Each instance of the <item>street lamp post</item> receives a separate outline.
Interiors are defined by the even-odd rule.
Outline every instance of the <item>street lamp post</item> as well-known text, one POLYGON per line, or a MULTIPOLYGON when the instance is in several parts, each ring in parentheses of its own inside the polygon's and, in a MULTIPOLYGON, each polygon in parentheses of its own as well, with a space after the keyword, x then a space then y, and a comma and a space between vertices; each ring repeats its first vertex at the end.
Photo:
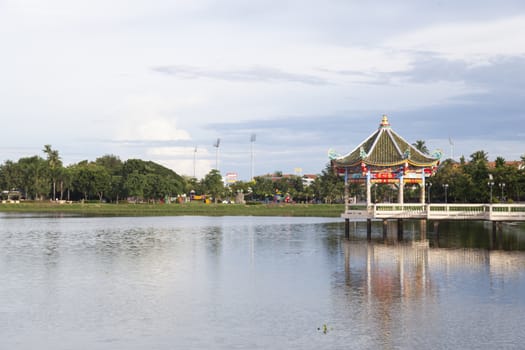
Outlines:
POLYGON ((431 191, 432 183, 430 182, 427 183, 428 189, 428 204, 432 203, 431 202, 431 191))
POLYGON ((449 186, 449 184, 443 184, 443 186, 445 193, 445 203, 448 203, 447 195, 447 191, 449 186))
POLYGON ((489 183, 488 181, 488 185, 490 188, 490 204, 492 204, 493 190, 494 182, 490 181, 489 183))
POLYGON ((505 201, 504 200, 504 193, 505 183, 499 183, 499 187, 501 188, 501 202, 505 201))

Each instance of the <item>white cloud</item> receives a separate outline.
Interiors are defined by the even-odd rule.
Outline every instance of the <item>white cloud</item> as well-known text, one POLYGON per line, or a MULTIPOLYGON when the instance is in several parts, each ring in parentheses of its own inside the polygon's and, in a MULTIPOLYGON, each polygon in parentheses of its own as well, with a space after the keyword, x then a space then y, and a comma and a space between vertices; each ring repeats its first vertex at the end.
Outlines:
POLYGON ((489 21, 462 22, 442 24, 429 27, 391 38, 385 42, 385 46, 398 50, 428 51, 437 53, 449 59, 461 59, 476 64, 482 64, 489 58, 501 56, 517 56, 525 54, 525 47, 522 42, 525 32, 525 15, 489 21))
POLYGON ((200 157, 208 157, 210 154, 208 150, 203 148, 201 148, 197 147, 155 147, 147 149, 147 154, 152 156, 168 158, 174 158, 172 157, 183 158, 193 158, 194 155, 200 157))
POLYGON ((195 177, 199 179, 203 178, 214 166, 214 161, 207 159, 197 159, 194 164, 193 160, 187 159, 152 159, 153 161, 165 166, 174 171, 180 175, 194 177, 194 169, 195 171, 195 177))
POLYGON ((210 154, 208 149, 201 147, 149 147, 145 152, 148 158, 173 170, 181 175, 194 176, 194 171, 196 178, 202 178, 215 166, 215 155, 210 154))
POLYGON ((171 141, 190 140, 191 137, 188 131, 177 127, 177 119, 176 117, 177 109, 187 105, 191 105, 196 102, 190 99, 184 100, 179 100, 156 96, 137 96, 135 97, 130 97, 122 110, 113 113, 118 115, 116 118, 118 122, 114 124, 115 131, 114 136, 115 140, 134 141, 171 141))
POLYGON ((158 118, 154 119, 149 119, 132 123, 123 126, 117 131, 116 140, 139 141, 166 141, 189 140, 190 136, 187 131, 178 129, 174 121, 163 118, 158 118))
POLYGON ((49 0, 45 1, 35 0, 19 0, 11 1, 7 0, 5 6, 5 10, 9 10, 13 14, 40 20, 44 22, 52 23, 58 19, 62 21, 76 21, 90 19, 118 19, 131 18, 169 11, 173 13, 182 15, 202 10, 208 7, 211 1, 209 0, 195 0, 157 1, 153 4, 147 0, 115 0, 111 1, 99 0, 77 0, 73 1, 65 0, 49 0))

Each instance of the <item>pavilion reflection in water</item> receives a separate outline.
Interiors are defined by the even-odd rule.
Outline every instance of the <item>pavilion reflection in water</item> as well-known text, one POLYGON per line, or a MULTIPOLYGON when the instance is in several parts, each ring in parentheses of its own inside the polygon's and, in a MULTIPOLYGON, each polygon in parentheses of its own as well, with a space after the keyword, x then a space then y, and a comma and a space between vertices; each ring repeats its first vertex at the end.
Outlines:
POLYGON ((452 272, 466 269, 470 271, 485 270, 491 275, 496 275, 500 277, 513 277, 513 275, 521 273, 525 264, 525 258, 522 252, 464 248, 451 249, 445 248, 433 248, 429 246, 429 241, 425 240, 379 242, 369 241, 344 241, 345 267, 345 277, 347 286, 356 286, 368 296, 381 297, 386 291, 390 295, 402 297, 410 297, 416 295, 427 295, 432 294, 432 276, 441 272, 452 272))
POLYGON ((393 240, 375 241, 356 240, 343 242, 344 254, 344 298, 353 305, 357 299, 358 304, 366 305, 363 317, 373 324, 376 331, 373 336, 383 344, 393 344, 396 340, 392 338, 394 334, 403 333, 403 327, 418 328, 417 322, 428 323, 428 317, 433 318, 440 313, 435 310, 446 301, 452 292, 449 288, 460 293, 467 293, 458 289, 458 280, 473 278, 475 280, 485 275, 490 286, 502 281, 515 280, 523 271, 525 264, 525 256, 522 251, 508 251, 471 248, 438 248, 430 246, 427 239, 420 240, 402 241, 393 240))

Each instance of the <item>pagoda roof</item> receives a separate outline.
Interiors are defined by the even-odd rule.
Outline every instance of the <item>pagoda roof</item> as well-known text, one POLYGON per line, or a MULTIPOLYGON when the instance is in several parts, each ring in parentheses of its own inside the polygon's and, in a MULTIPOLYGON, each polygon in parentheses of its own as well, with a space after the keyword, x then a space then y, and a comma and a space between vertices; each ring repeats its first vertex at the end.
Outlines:
POLYGON ((345 155, 333 158, 333 164, 337 167, 350 167, 360 165, 363 163, 370 166, 389 167, 407 163, 416 167, 425 167, 434 166, 439 162, 439 157, 436 158, 423 153, 409 143, 394 131, 391 128, 387 116, 384 115, 378 129, 349 153, 345 155))

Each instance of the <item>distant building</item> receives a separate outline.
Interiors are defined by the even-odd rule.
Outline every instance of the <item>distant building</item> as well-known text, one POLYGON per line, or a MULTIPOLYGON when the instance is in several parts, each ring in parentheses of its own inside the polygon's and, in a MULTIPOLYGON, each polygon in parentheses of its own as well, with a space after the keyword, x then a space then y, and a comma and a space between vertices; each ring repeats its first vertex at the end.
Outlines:
POLYGON ((277 173, 279 174, 269 174, 258 176, 262 178, 271 180, 272 182, 276 182, 282 179, 299 178, 297 177, 301 178, 302 182, 304 186, 310 186, 315 180, 318 176, 319 175, 313 174, 298 175, 296 174, 283 174, 277 173))
MULTIPOLYGON (((511 167, 513 167, 519 170, 523 170, 525 169, 525 165, 524 162, 520 161, 505 161, 505 165, 511 167)), ((492 161, 488 162, 488 167, 490 168, 494 168, 496 167, 496 163, 495 161, 492 161)))
POLYGON ((9 201, 17 201, 23 198, 21 191, 14 189, 12 190, 5 190, 1 192, 1 198, 4 202, 6 200, 9 201))
POLYGON ((318 175, 314 174, 306 174, 302 176, 302 178, 303 186, 307 187, 313 184, 313 182, 317 179, 318 175))

